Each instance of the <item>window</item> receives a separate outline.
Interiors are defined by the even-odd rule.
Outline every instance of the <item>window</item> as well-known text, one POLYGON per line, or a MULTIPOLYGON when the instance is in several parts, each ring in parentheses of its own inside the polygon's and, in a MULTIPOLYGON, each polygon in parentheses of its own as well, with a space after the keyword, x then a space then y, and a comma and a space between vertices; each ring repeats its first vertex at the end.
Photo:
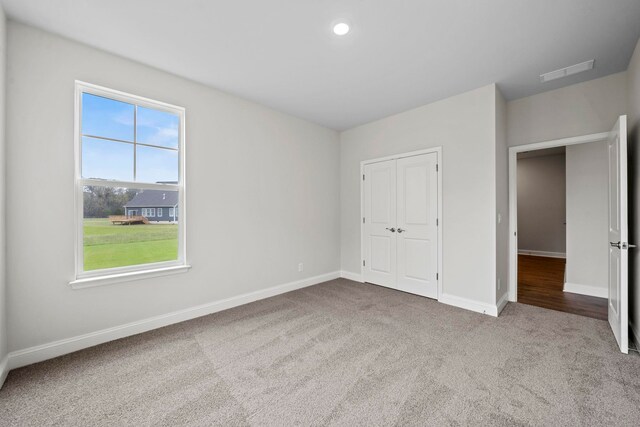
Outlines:
POLYGON ((169 208, 169 217, 173 217, 172 218, 176 215, 175 214, 174 208, 169 208))
MULTIPOLYGON (((131 277, 131 273, 168 270, 172 271, 181 266, 185 267, 184 220, 176 220, 170 224, 151 224, 145 219, 156 217, 156 207, 142 208, 169 198, 176 208, 184 204, 183 188, 184 176, 184 109, 163 103, 76 81, 76 200, 78 221, 77 232, 76 283, 123 275, 131 277)), ((162 216, 162 208, 157 208, 158 216, 162 216)))
POLYGON ((158 208, 157 211, 157 215, 158 217, 162 217, 163 216, 162 209, 163 208, 158 208))
POLYGON ((142 216, 149 217, 155 217, 155 208, 143 208, 142 211, 142 216))

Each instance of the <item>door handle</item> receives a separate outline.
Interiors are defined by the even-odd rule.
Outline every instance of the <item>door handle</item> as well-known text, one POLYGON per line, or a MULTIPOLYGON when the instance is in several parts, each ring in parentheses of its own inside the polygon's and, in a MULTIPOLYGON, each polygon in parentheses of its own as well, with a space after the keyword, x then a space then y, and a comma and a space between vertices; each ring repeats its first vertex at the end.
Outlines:
POLYGON ((397 229, 398 233, 403 233, 401 232, 407 231, 407 230, 400 228, 397 229))
POLYGON ((616 244, 616 242, 609 242, 611 247, 615 247, 619 249, 621 248, 621 243, 619 240, 616 244))
POLYGON ((386 230, 388 230, 392 232, 392 233, 396 231, 397 230, 393 227, 389 228, 386 228, 386 230))

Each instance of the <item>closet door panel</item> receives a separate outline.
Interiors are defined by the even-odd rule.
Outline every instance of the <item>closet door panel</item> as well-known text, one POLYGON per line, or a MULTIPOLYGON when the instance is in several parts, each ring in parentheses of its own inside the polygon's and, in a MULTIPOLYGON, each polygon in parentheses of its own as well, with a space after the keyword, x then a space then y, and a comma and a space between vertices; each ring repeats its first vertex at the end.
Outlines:
POLYGON ((437 275, 438 255, 437 232, 438 194, 437 153, 430 153, 421 155, 398 159, 396 164, 397 186, 397 287, 401 290, 437 299, 437 275))
POLYGON ((364 170, 364 186, 365 190, 364 201, 364 252, 365 265, 363 267, 365 281, 372 283, 389 287, 396 288, 397 249, 396 244, 396 200, 397 196, 396 187, 396 160, 391 160, 367 165, 364 170))

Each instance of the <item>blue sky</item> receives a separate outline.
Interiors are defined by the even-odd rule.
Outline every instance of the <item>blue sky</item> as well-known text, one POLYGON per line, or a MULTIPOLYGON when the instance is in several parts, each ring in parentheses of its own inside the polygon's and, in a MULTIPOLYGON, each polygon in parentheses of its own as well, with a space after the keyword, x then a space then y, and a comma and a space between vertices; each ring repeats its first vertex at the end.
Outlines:
MULTIPOLYGON (((171 148, 178 148, 179 117, 170 113, 138 106, 136 121, 137 129, 134 128, 134 105, 84 93, 82 101, 82 142, 82 174, 84 178, 96 178, 133 181, 133 144, 111 141, 88 137, 87 135, 110 138, 133 142, 135 130, 137 130, 136 141, 142 143, 171 148)), ((136 181, 141 182, 178 181, 178 151, 137 145, 136 181)))

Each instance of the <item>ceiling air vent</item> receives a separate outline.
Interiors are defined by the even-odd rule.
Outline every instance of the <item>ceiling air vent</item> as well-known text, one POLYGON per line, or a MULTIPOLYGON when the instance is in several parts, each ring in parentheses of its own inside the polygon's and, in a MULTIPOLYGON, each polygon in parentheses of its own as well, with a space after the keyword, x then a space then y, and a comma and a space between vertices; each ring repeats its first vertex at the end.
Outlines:
POLYGON ((572 75, 593 69, 595 60, 592 59, 588 61, 573 65, 568 67, 553 71, 540 75, 540 81, 543 83, 547 82, 572 75))

